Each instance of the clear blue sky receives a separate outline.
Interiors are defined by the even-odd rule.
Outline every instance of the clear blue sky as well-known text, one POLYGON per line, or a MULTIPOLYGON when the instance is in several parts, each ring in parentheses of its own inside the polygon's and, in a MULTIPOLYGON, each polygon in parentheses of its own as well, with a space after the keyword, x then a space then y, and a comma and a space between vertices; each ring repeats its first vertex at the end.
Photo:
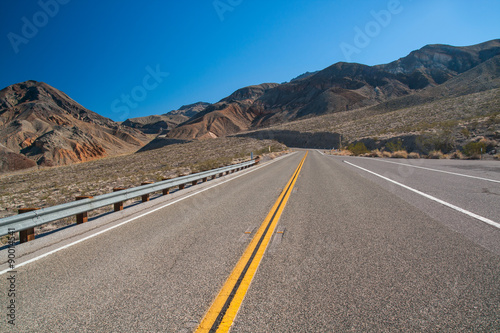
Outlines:
POLYGON ((199 101, 216 102, 241 87, 267 82, 284 82, 307 71, 320 70, 340 61, 349 61, 372 65, 391 62, 427 44, 441 43, 459 46, 475 44, 500 37, 500 0, 386 0, 362 1, 340 0, 188 0, 184 1, 158 0, 141 1, 95 0, 24 0, 0 2, 0 88, 30 79, 45 82, 63 91, 85 107, 117 121, 132 117, 166 113, 183 105, 199 101), (356 39, 357 31, 367 29, 370 36, 356 39), (347 45, 356 48, 356 52, 341 50, 347 45), (372 12, 381 13, 377 22, 372 12), (122 98, 130 95, 128 102, 122 98))

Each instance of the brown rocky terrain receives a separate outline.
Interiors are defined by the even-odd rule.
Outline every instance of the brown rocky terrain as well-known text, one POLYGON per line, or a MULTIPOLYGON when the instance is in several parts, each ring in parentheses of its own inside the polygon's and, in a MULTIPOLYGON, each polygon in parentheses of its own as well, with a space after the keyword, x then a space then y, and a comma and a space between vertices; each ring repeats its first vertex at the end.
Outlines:
POLYGON ((211 104, 203 102, 199 102, 194 104, 182 106, 180 109, 171 111, 165 114, 134 118, 128 119, 123 122, 122 125, 140 130, 141 131, 146 134, 160 134, 166 131, 168 131, 187 121, 211 104))
POLYGON ((88 161, 99 158, 136 151, 150 140, 142 132, 118 124, 111 120, 86 109, 62 92, 42 82, 28 81, 12 85, 0 91, 0 171, 8 171, 31 167, 35 165, 44 166, 55 166, 88 161))
POLYGON ((279 84, 269 83, 259 85, 246 87, 238 90, 228 97, 217 103, 211 105, 188 121, 182 124, 168 133, 168 138, 179 139, 201 139, 216 138, 243 131, 250 128, 254 119, 257 115, 249 109, 256 100, 270 90, 279 84))

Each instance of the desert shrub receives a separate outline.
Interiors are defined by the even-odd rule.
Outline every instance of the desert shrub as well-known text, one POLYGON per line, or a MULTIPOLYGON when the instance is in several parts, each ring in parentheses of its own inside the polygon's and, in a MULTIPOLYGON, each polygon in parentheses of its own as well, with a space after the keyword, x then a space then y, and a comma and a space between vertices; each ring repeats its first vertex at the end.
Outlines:
POLYGON ((496 154, 494 157, 494 159, 499 160, 500 160, 500 154, 496 154))
POLYGON ((384 157, 388 158, 392 157, 392 154, 391 153, 387 151, 383 151, 382 153, 382 157, 384 157))
POLYGON ((417 140, 417 144, 424 153, 429 153, 433 151, 449 152, 455 149, 455 141, 453 137, 450 132, 443 132, 438 134, 430 135, 424 135, 420 136, 417 140))
POLYGON ((487 152, 495 148, 498 144, 499 143, 495 140, 490 139, 486 138, 482 138, 479 142, 481 143, 481 142, 485 144, 486 145, 486 149, 483 149, 483 152, 487 152))
POLYGON ((349 150, 341 150, 337 152, 332 153, 334 154, 332 155, 345 156, 351 156, 354 154, 349 150))
POLYGON ((269 147, 267 147, 257 150, 253 151, 253 152, 255 156, 273 152, 278 152, 283 151, 282 147, 281 147, 277 145, 271 145, 269 150, 269 147))
POLYGON ((382 157, 382 153, 377 149, 376 149, 362 155, 359 156, 366 157, 382 157))
POLYGON ((393 152, 391 157, 394 158, 406 158, 404 159, 408 158, 408 154, 407 151, 403 150, 400 150, 393 152))
POLYGON ((463 148, 463 151, 466 156, 477 158, 482 152, 484 153, 486 152, 486 148, 487 146, 485 142, 479 141, 481 142, 470 142, 466 144, 463 148))
POLYGON ((470 136, 470 131, 465 127, 466 128, 462 128, 460 131, 460 132, 464 137, 469 138, 470 136))
POLYGON ((399 138, 398 140, 394 140, 386 143, 386 148, 390 150, 392 152, 402 151, 404 150, 402 142, 399 138))
POLYGON ((201 172, 219 168, 231 164, 232 159, 227 157, 223 157, 216 159, 212 159, 204 161, 195 165, 190 166, 191 171, 195 173, 197 172, 201 172))
POLYGON ((349 145, 347 149, 354 155, 357 156, 371 152, 366 148, 366 147, 364 143, 362 142, 357 142, 357 143, 349 145))
POLYGON ((383 157, 383 156, 382 152, 378 149, 374 149, 376 150, 372 150, 370 153, 370 157, 383 157))
POLYGON ((434 151, 429 152, 428 157, 430 159, 444 159, 445 157, 443 153, 441 151, 437 150, 432 150, 434 151))
POLYGON ((458 151, 455 151, 449 154, 449 157, 452 159, 464 159, 464 155, 461 153, 463 152, 461 152, 457 150, 458 151))
POLYGON ((487 125, 491 125, 498 124, 500 123, 500 112, 497 112, 491 115, 490 116, 487 121, 487 125))
POLYGON ((408 154, 408 158, 411 159, 418 159, 420 158, 420 154, 415 152, 412 152, 408 154))

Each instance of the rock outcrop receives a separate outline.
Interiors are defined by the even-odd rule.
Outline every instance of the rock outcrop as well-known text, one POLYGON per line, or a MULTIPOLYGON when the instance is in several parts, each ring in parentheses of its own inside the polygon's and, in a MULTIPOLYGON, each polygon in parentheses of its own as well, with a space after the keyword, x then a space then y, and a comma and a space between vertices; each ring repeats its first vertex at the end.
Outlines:
POLYGON ((141 132, 121 125, 92 111, 86 109, 62 92, 42 82, 27 81, 22 83, 14 84, 0 91, 0 137, 2 166, 1 171, 10 171, 38 165, 47 166, 63 165, 77 162, 81 162, 112 155, 136 151, 150 140, 141 132))
POLYGON ((166 131, 169 131, 193 117, 210 105, 209 103, 199 102, 194 104, 182 106, 180 109, 171 111, 165 114, 148 116, 128 119, 122 123, 122 125, 139 130, 146 134, 160 134, 166 131))

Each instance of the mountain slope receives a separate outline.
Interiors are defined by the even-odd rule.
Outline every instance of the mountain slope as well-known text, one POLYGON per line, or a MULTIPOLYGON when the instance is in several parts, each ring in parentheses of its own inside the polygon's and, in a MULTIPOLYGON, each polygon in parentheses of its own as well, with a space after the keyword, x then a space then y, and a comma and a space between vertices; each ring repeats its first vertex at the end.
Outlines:
POLYGON ((39 165, 50 166, 80 162, 117 154, 136 151, 150 140, 139 131, 122 126, 85 108, 60 91, 42 82, 28 81, 12 85, 0 91, 0 144, 14 154, 20 154, 34 161, 39 165))
MULTIPOLYGON (((455 47, 447 45, 429 45, 412 52, 407 56, 385 65, 369 66, 352 63, 337 63, 323 70, 301 76, 296 80, 279 85, 274 84, 260 90, 250 99, 244 99, 244 91, 239 90, 220 102, 210 106, 196 117, 172 130, 167 136, 177 139, 186 139, 216 137, 253 129, 260 128, 324 114, 340 112, 379 105, 407 97, 406 103, 418 103, 429 101, 422 96, 414 99, 412 96, 426 89, 443 85, 448 81, 485 63, 494 67, 498 65, 491 59, 500 55, 500 40, 493 40, 481 44, 464 47, 455 47)), ((480 81, 470 85, 459 82, 451 90, 457 93, 460 88, 463 94, 473 90, 481 92, 480 81)), ((446 95, 451 93, 444 88, 439 93, 446 95)), ((469 81, 475 78, 464 78, 462 80, 469 81)))
POLYGON ((165 131, 168 131, 185 122, 196 115, 211 104, 203 102, 199 102, 189 105, 182 106, 180 109, 171 111, 165 114, 148 116, 128 119, 121 124, 124 126, 137 129, 146 134, 159 134, 165 131))
POLYGON ((327 114, 320 116, 297 120, 241 134, 239 136, 258 138, 272 138, 289 146, 326 148, 339 147, 341 137, 344 144, 362 141, 370 149, 381 149, 390 141, 401 140, 404 148, 408 150, 426 154, 433 150, 439 150, 446 153, 462 148, 467 143, 482 140, 487 144, 487 152, 500 151, 500 54, 463 73, 456 76, 440 85, 432 86, 409 95, 390 100, 371 107, 327 114))
POLYGON ((454 77, 440 85, 428 87, 413 94, 390 100, 386 102, 376 105, 372 110, 380 110, 391 111, 413 106, 420 105, 444 98, 461 96, 489 90, 493 89, 500 88, 500 55, 489 59, 475 67, 465 72, 454 77))
POLYGON ((206 109, 178 127, 169 132, 167 136, 174 139, 189 139, 200 138, 200 139, 221 137, 246 130, 251 127, 253 121, 257 115, 249 110, 255 100, 271 89, 279 85, 275 83, 267 83, 259 85, 245 87, 236 91, 226 98, 217 103, 210 105, 206 109))

